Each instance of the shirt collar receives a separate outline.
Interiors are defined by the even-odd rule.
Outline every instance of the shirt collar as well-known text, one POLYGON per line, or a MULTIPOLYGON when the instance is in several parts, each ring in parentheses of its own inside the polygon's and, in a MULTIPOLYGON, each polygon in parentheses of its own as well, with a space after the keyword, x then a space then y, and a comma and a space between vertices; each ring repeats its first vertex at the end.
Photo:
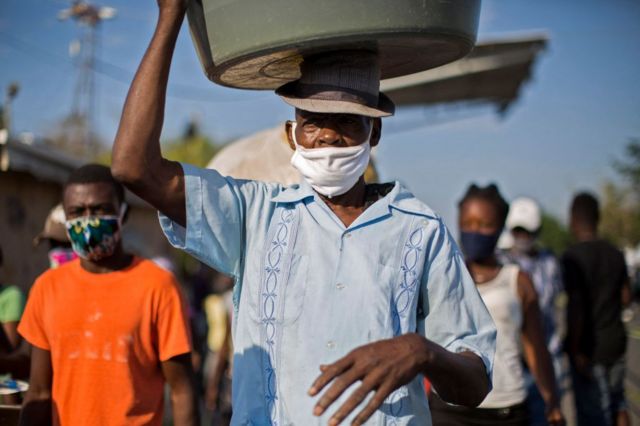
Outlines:
POLYGON ((293 203, 298 202, 310 197, 314 197, 315 193, 311 186, 303 179, 302 179, 300 184, 294 184, 283 188, 274 196, 271 199, 272 202, 281 203, 293 203))
MULTIPOLYGON (((417 199, 411 192, 400 183, 396 181, 392 190, 377 203, 382 205, 383 210, 393 208, 401 212, 419 215, 435 219, 439 216, 430 208, 422 202, 417 199)), ((281 189, 280 192, 271 198, 271 202, 289 203, 293 203, 301 201, 310 197, 315 197, 316 194, 312 187, 302 178, 300 184, 295 184, 281 189)))
POLYGON ((432 209, 418 199, 406 188, 400 183, 396 181, 393 190, 384 198, 388 198, 389 207, 405 213, 418 215, 434 219, 438 219, 439 217, 432 209))

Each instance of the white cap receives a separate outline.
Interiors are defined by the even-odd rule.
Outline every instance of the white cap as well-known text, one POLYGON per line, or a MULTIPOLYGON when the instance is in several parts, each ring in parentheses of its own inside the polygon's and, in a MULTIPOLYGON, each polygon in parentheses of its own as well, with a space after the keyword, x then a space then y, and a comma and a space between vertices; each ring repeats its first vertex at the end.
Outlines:
POLYGON ((501 234, 498 241, 497 246, 498 250, 508 250, 512 248, 514 244, 514 238, 512 234, 509 230, 504 230, 501 234))
POLYGON ((512 201, 506 221, 506 228, 510 230, 519 227, 523 228, 528 231, 533 233, 540 229, 542 222, 540 207, 533 199, 525 197, 520 197, 512 201))

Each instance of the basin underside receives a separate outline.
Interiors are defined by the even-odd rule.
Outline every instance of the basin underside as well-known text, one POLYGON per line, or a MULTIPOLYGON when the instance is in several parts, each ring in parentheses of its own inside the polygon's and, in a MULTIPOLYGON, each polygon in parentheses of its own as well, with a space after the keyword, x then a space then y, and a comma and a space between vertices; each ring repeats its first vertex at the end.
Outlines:
POLYGON ((362 49, 377 52, 380 62, 382 79, 401 76, 432 68, 451 62, 464 56, 470 51, 473 45, 470 41, 461 38, 457 39, 450 37, 418 37, 415 33, 404 36, 381 36, 376 43, 372 43, 369 38, 359 43, 354 41, 353 37, 341 40, 324 40, 314 46, 300 46, 255 53, 234 59, 218 66, 211 64, 205 69, 208 79, 225 86, 249 89, 274 89, 300 77, 300 64, 306 56, 328 51, 362 49))
POLYGON ((475 42, 480 5, 480 0, 462 0, 445 2, 438 0, 234 0, 192 0, 188 13, 191 32, 204 72, 210 80, 225 86, 248 89, 275 89, 300 77, 300 65, 306 56, 332 51, 360 49, 376 52, 379 58, 382 80, 423 71, 457 60, 469 53, 475 42))

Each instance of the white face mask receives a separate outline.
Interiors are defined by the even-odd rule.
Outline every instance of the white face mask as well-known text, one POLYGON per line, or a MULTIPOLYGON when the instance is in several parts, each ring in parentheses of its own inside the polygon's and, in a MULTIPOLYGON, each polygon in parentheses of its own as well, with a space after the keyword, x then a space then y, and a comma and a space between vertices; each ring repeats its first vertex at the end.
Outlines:
POLYGON ((300 146, 297 142, 295 134, 296 123, 293 121, 291 129, 296 150, 291 159, 291 164, 301 173, 303 177, 317 192, 330 198, 336 196, 344 194, 354 186, 365 171, 369 163, 371 146, 370 141, 373 127, 372 126, 367 140, 358 146, 348 147, 332 147, 309 149, 300 146))

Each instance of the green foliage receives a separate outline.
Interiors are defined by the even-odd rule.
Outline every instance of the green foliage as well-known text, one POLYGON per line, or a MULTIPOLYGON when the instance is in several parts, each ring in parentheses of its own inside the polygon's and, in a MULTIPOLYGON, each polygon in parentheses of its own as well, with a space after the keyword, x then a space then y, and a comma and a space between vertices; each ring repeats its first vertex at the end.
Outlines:
MULTIPOLYGON (((170 160, 189 163, 204 168, 219 150, 219 147, 208 137, 200 133, 197 124, 192 122, 188 124, 184 133, 181 137, 172 139, 163 143, 162 153, 164 157, 170 160)), ((92 161, 109 166, 111 163, 111 150, 99 152, 92 161)))
POLYGON ((539 241, 542 247, 550 250, 559 257, 569 245, 571 240, 570 234, 567 228, 555 217, 547 213, 543 213, 542 218, 542 226, 541 233, 539 237, 539 241))
POLYGON ((614 166, 618 172, 628 183, 632 187, 630 188, 636 197, 636 201, 640 203, 640 138, 631 138, 625 149, 625 159, 621 161, 615 161, 614 166))
POLYGON ((92 161, 96 163, 101 164, 106 166, 110 166, 111 164, 112 159, 111 155, 111 151, 110 149, 106 149, 97 153, 95 157, 94 157, 92 161))
POLYGON ((191 164, 204 168, 218 151, 219 147, 214 144, 212 140, 200 133, 198 125, 194 122, 188 123, 188 125, 182 137, 166 142, 163 148, 163 156, 168 159, 175 161, 185 162, 191 164))
POLYGON ((605 182, 602 188, 601 215, 600 231, 601 235, 620 247, 629 246, 637 246, 640 242, 640 138, 631 138, 625 149, 624 159, 614 162, 613 166, 622 178, 626 181, 627 185, 621 185, 610 182, 605 182))
POLYGON ((603 186, 602 190, 601 211, 601 220, 599 230, 601 235, 620 247, 631 246, 636 246, 640 241, 640 204, 637 199, 633 195, 633 189, 616 185, 611 182, 606 182, 603 186))

